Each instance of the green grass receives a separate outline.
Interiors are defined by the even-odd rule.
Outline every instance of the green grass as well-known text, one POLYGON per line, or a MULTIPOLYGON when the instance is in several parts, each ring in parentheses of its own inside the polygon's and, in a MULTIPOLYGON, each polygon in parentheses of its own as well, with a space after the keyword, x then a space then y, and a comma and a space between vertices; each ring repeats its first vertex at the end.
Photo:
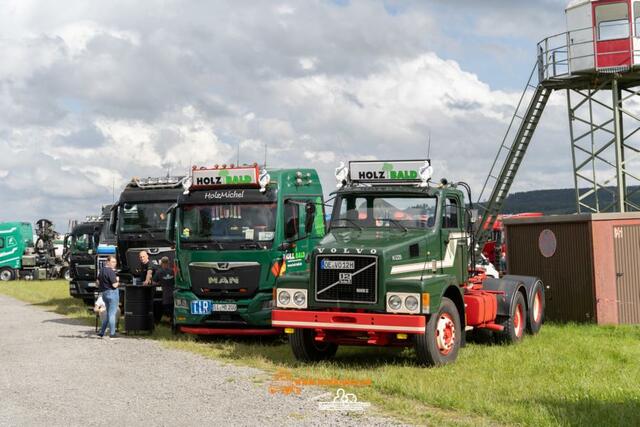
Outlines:
MULTIPOLYGON (((372 379, 372 386, 353 388, 360 401, 371 401, 386 412, 415 423, 463 425, 640 425, 640 326, 555 325, 546 323, 538 336, 529 337, 518 346, 504 346, 469 344, 462 349, 455 364, 441 368, 429 369, 415 367, 412 350, 356 348, 341 348, 334 361, 315 364, 301 364, 295 361, 287 344, 279 340, 262 341, 251 339, 197 341, 191 337, 172 337, 167 327, 158 328, 152 337, 169 347, 189 351, 230 363, 258 367, 268 372, 254 381, 268 386, 270 375, 280 369, 289 369, 294 377, 311 378, 372 379)), ((69 297, 66 282, 26 282, 0 283, 0 292, 60 313, 93 321, 92 317, 82 314, 82 305, 69 297)))

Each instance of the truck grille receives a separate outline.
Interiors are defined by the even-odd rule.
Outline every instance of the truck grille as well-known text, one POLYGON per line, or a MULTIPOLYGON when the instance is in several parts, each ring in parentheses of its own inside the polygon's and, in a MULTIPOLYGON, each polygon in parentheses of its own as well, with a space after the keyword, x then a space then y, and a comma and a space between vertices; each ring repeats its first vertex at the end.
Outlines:
POLYGON ((261 268, 259 263, 255 262, 191 262, 189 266, 192 290, 198 297, 205 298, 250 298, 255 294, 259 286, 261 268))
POLYGON ((377 280, 378 260, 376 256, 353 255, 317 255, 315 263, 315 291, 316 301, 327 302, 347 302, 373 304, 377 302, 377 280))

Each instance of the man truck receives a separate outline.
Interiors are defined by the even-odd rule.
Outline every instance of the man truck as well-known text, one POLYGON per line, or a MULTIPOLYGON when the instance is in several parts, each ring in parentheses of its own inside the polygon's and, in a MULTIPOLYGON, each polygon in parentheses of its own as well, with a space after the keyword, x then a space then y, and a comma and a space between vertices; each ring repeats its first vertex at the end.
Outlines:
POLYGON ((474 268, 473 213, 466 208, 464 188, 470 201, 470 188, 464 183, 451 184, 444 180, 436 187, 430 184, 431 161, 415 161, 359 161, 338 169, 336 173, 340 187, 336 193, 329 230, 312 253, 310 271, 286 275, 278 279, 274 293, 276 307, 272 313, 272 326, 286 329, 295 358, 305 361, 317 361, 334 356, 339 345, 413 346, 420 365, 440 365, 453 362, 465 340, 465 332, 491 332, 498 341, 519 342, 527 330, 534 334, 541 328, 544 312, 544 289, 541 281, 535 277, 505 276, 500 279, 490 278, 474 268))
MULTIPOLYGON (((139 253, 144 250, 148 255, 150 261, 154 266, 158 265, 161 258, 167 256, 172 264, 175 252, 171 242, 166 239, 167 212, 176 202, 179 194, 181 194, 184 177, 164 177, 152 178, 133 178, 125 187, 121 194, 117 203, 111 208, 110 227, 111 231, 116 237, 116 250, 119 270, 118 275, 122 284, 133 284, 140 274, 140 266, 139 253)), ((157 322, 162 314, 162 288, 157 286, 154 296, 154 311, 157 322)))
POLYGON ((56 255, 54 243, 58 236, 53 227, 52 222, 46 219, 41 219, 36 222, 35 244, 33 229, 30 223, 24 222, 8 222, 0 223, 0 281, 7 281, 16 279, 35 280, 55 279, 66 276, 68 271, 68 265, 61 257, 56 255))
POLYGON ((97 290, 96 280, 99 269, 104 256, 115 253, 115 237, 109 229, 109 216, 111 204, 103 207, 101 216, 89 217, 83 222, 74 226, 70 233, 65 237, 65 248, 68 255, 70 275, 69 287, 70 295, 75 298, 82 299, 87 305, 93 305, 95 300, 95 294, 97 290))
POLYGON ((181 194, 175 207, 170 213, 170 235, 174 237, 176 249, 176 287, 174 303, 175 328, 184 333, 203 335, 260 335, 281 334, 282 330, 271 328, 272 293, 276 278, 286 271, 308 272, 310 252, 324 234, 325 228, 322 189, 316 171, 311 169, 262 170, 255 164, 240 166, 216 166, 212 168, 194 167, 185 192, 181 194))

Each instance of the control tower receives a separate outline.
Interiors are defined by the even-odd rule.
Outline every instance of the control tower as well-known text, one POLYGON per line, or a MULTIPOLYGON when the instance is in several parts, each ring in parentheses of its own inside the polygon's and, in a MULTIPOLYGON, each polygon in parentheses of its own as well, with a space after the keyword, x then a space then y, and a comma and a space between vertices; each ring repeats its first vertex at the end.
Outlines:
POLYGON ((566 8, 566 31, 543 39, 537 46, 536 62, 478 200, 483 208, 481 226, 476 235, 481 248, 487 238, 507 195, 552 91, 566 92, 577 213, 639 211, 640 205, 640 1, 626 0, 572 0, 566 8))

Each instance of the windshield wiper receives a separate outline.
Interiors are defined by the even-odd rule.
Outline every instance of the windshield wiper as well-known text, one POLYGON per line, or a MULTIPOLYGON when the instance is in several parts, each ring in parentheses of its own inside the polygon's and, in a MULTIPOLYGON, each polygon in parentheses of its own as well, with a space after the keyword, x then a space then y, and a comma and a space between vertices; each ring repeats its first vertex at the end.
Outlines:
POLYGON ((263 249, 263 246, 259 243, 252 240, 247 239, 240 246, 243 249, 263 249))
MULTIPOLYGON (((354 221, 350 219, 346 218, 340 218, 335 221, 345 221, 350 223, 360 230, 361 231, 362 231, 362 227, 354 221)), ((337 226, 333 226, 332 224, 331 228, 345 228, 343 227, 337 226)))
POLYGON ((409 231, 408 230, 408 228, 404 226, 397 220, 392 219, 388 218, 386 220, 402 229, 405 232, 409 231))
POLYGON ((213 245, 219 250, 223 250, 224 249, 221 243, 217 241, 213 241, 206 239, 191 239, 189 240, 182 240, 182 244, 191 246, 195 249, 209 249, 210 246, 213 245))

